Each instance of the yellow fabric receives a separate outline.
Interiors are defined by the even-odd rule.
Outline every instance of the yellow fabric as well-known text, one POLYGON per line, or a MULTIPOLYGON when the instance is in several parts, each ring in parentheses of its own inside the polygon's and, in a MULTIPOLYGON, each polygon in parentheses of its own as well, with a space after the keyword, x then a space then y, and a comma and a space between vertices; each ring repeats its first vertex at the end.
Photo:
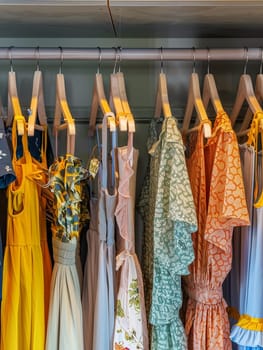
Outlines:
POLYGON ((241 315, 237 324, 237 326, 238 326, 244 329, 255 331, 263 331, 263 318, 254 318, 248 315, 244 314, 245 315, 241 315))
POLYGON ((3 281, 3 293, 1 313, 1 350, 44 350, 45 334, 44 305, 44 285, 42 255, 40 243, 39 204, 39 199, 37 186, 31 179, 32 173, 36 170, 29 153, 27 145, 27 135, 22 136, 24 153, 22 158, 18 160, 16 158, 17 131, 16 130, 16 117, 13 124, 12 136, 14 151, 13 165, 17 176, 16 182, 11 184, 8 189, 8 207, 7 240, 4 258, 3 281))
MULTIPOLYGON (((258 147, 259 141, 258 137, 260 133, 261 137, 261 145, 263 145, 262 140, 263 142, 263 130, 260 130, 259 126, 260 122, 263 118, 263 112, 257 112, 254 116, 248 134, 247 133, 248 139, 247 144, 250 146, 254 147, 256 156, 255 159, 255 169, 257 169, 258 159, 258 147)), ((255 204, 253 205, 257 208, 259 208, 263 206, 263 190, 259 196, 258 190, 259 192, 258 177, 258 173, 256 170, 255 175, 254 198, 255 204)))

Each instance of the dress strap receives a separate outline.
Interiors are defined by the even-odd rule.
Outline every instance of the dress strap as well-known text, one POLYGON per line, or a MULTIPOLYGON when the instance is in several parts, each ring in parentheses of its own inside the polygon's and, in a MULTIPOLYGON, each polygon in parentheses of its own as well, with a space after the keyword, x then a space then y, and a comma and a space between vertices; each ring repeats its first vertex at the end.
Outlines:
POLYGON ((47 150, 47 125, 43 126, 44 130, 42 131, 42 135, 41 152, 41 161, 44 167, 47 167, 47 158, 46 154, 47 150))
MULTIPOLYGON (((17 121, 19 121, 23 122, 24 126, 24 130, 26 130, 26 124, 24 116, 20 115, 15 115, 12 127, 12 138, 13 156, 13 160, 12 158, 13 163, 16 163, 18 159, 17 158, 17 144, 18 138, 17 125, 17 121)), ((27 164, 31 162, 31 156, 29 151, 28 144, 27 134, 25 131, 23 135, 21 135, 22 140, 23 152, 22 158, 23 156, 27 164)))
MULTIPOLYGON (((102 186, 103 188, 107 188, 108 180, 108 161, 107 163, 108 157, 108 136, 107 138, 108 132, 108 118, 114 118, 114 114, 111 112, 104 114, 102 125, 102 186)), ((117 146, 117 132, 113 130, 112 135, 112 139, 111 141, 113 150, 112 159, 112 183, 115 188, 115 157, 114 150, 117 146)))
MULTIPOLYGON (((254 181, 255 185, 254 186, 254 201, 256 201, 254 205, 257 209, 258 208, 263 206, 263 190, 260 195, 259 197, 258 169, 258 157, 259 133, 261 136, 261 145, 263 145, 263 130, 260 130, 260 121, 263 120, 263 113, 261 112, 256 112, 254 116, 249 130, 247 136, 248 136, 247 145, 253 147, 255 151, 255 164, 254 181)), ((263 162, 262 165, 263 167, 263 162)))

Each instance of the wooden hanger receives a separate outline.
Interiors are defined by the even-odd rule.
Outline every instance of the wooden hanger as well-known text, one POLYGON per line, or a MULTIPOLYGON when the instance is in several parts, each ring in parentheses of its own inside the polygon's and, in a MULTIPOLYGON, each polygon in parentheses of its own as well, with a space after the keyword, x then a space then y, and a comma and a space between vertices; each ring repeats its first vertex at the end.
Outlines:
POLYGON ((114 71, 110 76, 110 106, 115 109, 115 114, 117 122, 119 126, 120 131, 127 131, 127 120, 126 115, 124 111, 120 95, 119 83, 117 74, 114 71))
POLYGON ((46 114, 44 101, 43 84, 42 72, 41 71, 37 69, 34 74, 33 82, 32 95, 30 107, 31 112, 28 119, 28 136, 32 136, 34 135, 34 131, 35 129, 44 131, 47 124, 47 118, 46 114), (40 125, 36 124, 37 114, 38 116, 40 125))
POLYGON ((124 112, 127 118, 129 132, 135 132, 135 121, 129 105, 126 92, 124 75, 123 73, 119 71, 117 74, 118 79, 119 91, 122 104, 124 112))
POLYGON ((56 80, 56 99, 55 114, 53 126, 54 133, 57 134, 59 130, 67 129, 67 153, 74 154, 75 146, 75 137, 76 133, 75 126, 75 122, 71 114, 68 104, 66 96, 65 85, 64 75, 58 72, 56 80), (61 125, 61 118, 62 114, 65 122, 61 125))
POLYGON ((204 106, 202 100, 200 90, 199 79, 197 73, 193 72, 191 75, 190 80, 186 109, 183 121, 182 132, 184 135, 192 131, 196 130, 196 126, 190 130, 189 128, 193 111, 195 107, 198 119, 195 125, 202 123, 203 125, 204 137, 207 138, 211 137, 211 123, 208 117, 204 106))
MULTIPOLYGON (((263 76, 262 72, 263 58, 263 47, 261 50, 261 60, 259 74, 258 74, 256 79, 255 94, 256 98, 259 103, 261 103, 263 99, 263 76)), ((247 111, 238 133, 238 137, 240 134, 240 136, 246 134, 248 130, 249 126, 253 116, 253 113, 250 107, 249 107, 247 111)), ((263 124, 261 119, 260 122, 260 128, 263 129, 263 124)))
POLYGON ((98 110, 99 106, 101 110, 103 114, 104 115, 108 115, 108 121, 110 129, 112 132, 116 130, 116 126, 115 119, 113 112, 112 112, 105 95, 102 76, 100 73, 96 73, 94 83, 92 100, 89 127, 89 136, 93 136, 96 128, 96 120, 98 112, 98 110))
MULTIPOLYGON (((116 131, 116 124, 115 117, 107 100, 105 95, 102 75, 100 74, 101 54, 101 50, 99 46, 99 63, 96 75, 95 76, 93 91, 91 107, 89 126, 89 130, 88 135, 93 136, 95 132, 96 126, 96 122, 99 106, 104 116, 108 115, 107 116, 108 125, 111 132, 116 131)), ((114 81, 114 89, 116 84, 114 81)))
POLYGON ((156 97, 155 108, 154 117, 158 120, 161 116, 162 113, 165 118, 168 118, 172 116, 171 108, 170 106, 168 92, 166 75, 163 71, 163 49, 161 46, 160 50, 160 54, 161 68, 159 76, 157 91, 156 97))
MULTIPOLYGON (((243 120, 240 128, 237 134, 237 136, 241 136, 246 134, 248 132, 250 123, 252 119, 254 113, 252 111, 250 107, 248 107, 247 111, 243 120)), ((261 103, 263 99, 263 76, 262 74, 258 74, 256 79, 255 92, 255 96, 258 102, 261 103)), ((261 126, 262 121, 260 121, 260 124, 261 130, 263 125, 261 126)))
POLYGON ((203 89, 203 93, 202 98, 205 109, 207 110, 208 105, 211 100, 214 110, 216 114, 223 113, 224 109, 220 100, 215 81, 213 74, 207 73, 205 76, 204 80, 203 89))
MULTIPOLYGON (((17 91, 16 76, 15 71, 14 73, 13 69, 11 65, 11 69, 8 74, 8 115, 6 123, 7 126, 11 126, 13 121, 13 116, 22 116, 22 112, 19 100, 17 91)), ((17 129, 18 135, 24 135, 25 130, 24 129, 24 123, 23 118, 18 118, 17 121, 17 129)))
MULTIPOLYGON (((231 122, 233 127, 242 107, 244 102, 246 101, 253 115, 258 112, 262 111, 261 107, 255 95, 251 78, 246 72, 247 68, 248 60, 248 50, 249 49, 245 48, 246 52, 246 60, 244 68, 244 72, 241 76, 239 82, 237 94, 233 108, 231 114, 231 122)), ((237 136, 241 136, 241 135, 246 133, 246 129, 250 122, 248 114, 246 116, 237 135, 237 136)))
POLYGON ((207 74, 205 75, 203 87, 203 93, 202 98, 205 109, 207 110, 208 105, 211 100, 211 102, 213 107, 216 114, 217 115, 220 113, 224 112, 224 109, 220 100, 215 81, 213 74, 210 73, 210 50, 208 47, 207 52, 207 64, 208 62, 207 69, 207 74))
POLYGON ((172 115, 171 109, 169 101, 166 76, 161 70, 161 74, 160 72, 159 77, 157 92, 156 98, 155 111, 154 115, 156 119, 160 118, 162 113, 165 118, 171 117, 172 115))
MULTIPOLYGON (((234 126, 235 122, 244 102, 247 101, 247 102, 252 113, 254 114, 258 112, 262 111, 261 107, 255 95, 250 75, 244 74, 240 77, 238 88, 236 99, 231 113, 231 118, 232 126, 234 126)), ((242 130, 243 130, 245 126, 246 126, 248 121, 246 120, 243 126, 242 125, 242 130)))

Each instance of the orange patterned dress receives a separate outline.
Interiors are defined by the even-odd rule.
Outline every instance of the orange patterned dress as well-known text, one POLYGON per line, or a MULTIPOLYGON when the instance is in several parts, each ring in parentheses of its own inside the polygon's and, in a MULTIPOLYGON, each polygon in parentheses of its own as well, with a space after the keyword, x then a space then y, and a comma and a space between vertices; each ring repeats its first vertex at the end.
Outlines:
POLYGON ((185 328, 188 339, 188 350, 228 350, 232 348, 229 336, 230 331, 225 302, 222 295, 222 284, 231 268, 232 258, 232 232, 234 226, 249 225, 249 220, 246 202, 237 140, 228 117, 224 112, 217 115, 214 126, 212 136, 205 146, 204 144, 202 124, 195 133, 191 133, 187 142, 186 160, 198 218, 198 231, 192 235, 195 253, 195 260, 190 267, 190 275, 184 278, 187 297, 185 328))

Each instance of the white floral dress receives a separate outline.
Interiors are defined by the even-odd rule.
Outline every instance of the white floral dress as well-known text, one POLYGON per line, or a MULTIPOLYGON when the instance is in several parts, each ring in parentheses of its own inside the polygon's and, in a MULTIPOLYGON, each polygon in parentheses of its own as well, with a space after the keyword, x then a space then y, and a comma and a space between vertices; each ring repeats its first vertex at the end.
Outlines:
POLYGON ((114 350, 148 350, 148 346, 147 325, 144 298, 142 274, 138 259, 135 253, 134 222, 134 218, 136 175, 138 155, 138 151, 132 147, 132 134, 130 133, 128 139, 128 146, 118 148, 119 183, 118 194, 118 202, 115 213, 120 235, 117 246, 118 250, 118 254, 116 260, 116 268, 119 272, 119 279, 116 308, 114 339, 114 350))

